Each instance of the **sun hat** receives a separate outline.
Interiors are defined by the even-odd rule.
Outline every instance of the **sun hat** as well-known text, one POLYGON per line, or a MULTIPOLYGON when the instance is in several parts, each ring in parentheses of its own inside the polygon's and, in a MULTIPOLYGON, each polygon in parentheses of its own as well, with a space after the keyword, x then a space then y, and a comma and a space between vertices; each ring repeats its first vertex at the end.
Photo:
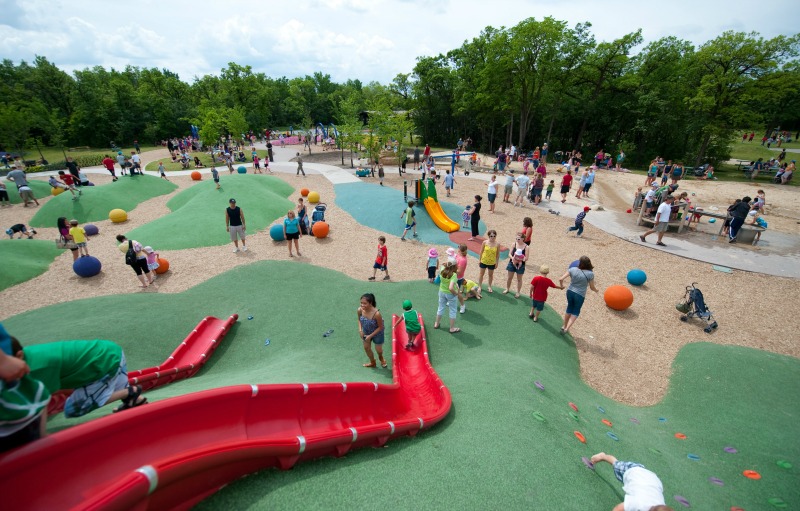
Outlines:
POLYGON ((438 252, 436 248, 431 248, 428 253, 429 258, 434 258, 438 257, 438 252))
POLYGON ((149 253, 154 253, 154 251, 151 246, 146 246, 143 249, 146 253, 151 254, 149 253))
POLYGON ((403 305, 402 305, 404 310, 411 310, 412 308, 412 302, 409 300, 404 300, 403 305))

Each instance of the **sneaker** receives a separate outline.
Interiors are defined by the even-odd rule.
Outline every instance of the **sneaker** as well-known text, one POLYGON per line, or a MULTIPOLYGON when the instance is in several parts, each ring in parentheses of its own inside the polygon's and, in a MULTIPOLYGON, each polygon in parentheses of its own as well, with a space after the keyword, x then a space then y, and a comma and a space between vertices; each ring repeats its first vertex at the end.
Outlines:
POLYGON ((736 243, 736 238, 733 238, 729 240, 729 243, 736 243))
POLYGON ((390 280, 390 276, 388 275, 387 275, 382 279, 385 281, 390 280))
POLYGON ((239 249, 237 248, 235 248, 231 251, 234 253, 240 252, 239 251, 239 249))
POLYGON ((465 305, 462 305, 460 308, 460 312, 461 314, 465 313, 466 308, 465 305))
POLYGON ((415 232, 413 235, 414 238, 417 238, 418 236, 417 232, 416 234, 415 232))
POLYGON ((377 279, 374 277, 369 277, 368 280, 370 281, 374 281, 377 279))
POLYGON ((248 250, 246 246, 243 246, 242 251, 245 252, 248 250))

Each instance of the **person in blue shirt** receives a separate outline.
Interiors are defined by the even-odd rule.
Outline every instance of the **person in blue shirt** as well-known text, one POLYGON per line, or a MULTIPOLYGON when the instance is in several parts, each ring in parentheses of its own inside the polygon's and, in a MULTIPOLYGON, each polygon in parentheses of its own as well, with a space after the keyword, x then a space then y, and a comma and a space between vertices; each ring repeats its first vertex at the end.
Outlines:
POLYGON ((287 216, 284 220, 283 225, 284 236, 288 243, 289 255, 293 258, 292 241, 294 241, 294 246, 299 258, 301 255, 299 248, 299 238, 303 236, 300 230, 300 221, 297 217, 294 210, 288 210, 287 216))

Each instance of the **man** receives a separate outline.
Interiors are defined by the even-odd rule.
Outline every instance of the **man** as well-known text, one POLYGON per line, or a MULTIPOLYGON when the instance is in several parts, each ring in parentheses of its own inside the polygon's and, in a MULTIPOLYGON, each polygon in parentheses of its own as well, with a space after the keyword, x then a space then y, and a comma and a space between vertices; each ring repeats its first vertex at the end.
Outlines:
MULTIPOLYGON (((136 151, 132 151, 130 159, 132 164, 131 175, 138 174, 142 175, 141 161, 141 157, 136 151)), ((184 155, 185 157, 185 152, 184 155)))
POLYGON ((296 156, 297 166, 297 170, 296 175, 300 176, 300 172, 305 178, 306 175, 303 169, 303 160, 302 156, 298 151, 297 154, 297 158, 296 156))
POLYGON ((763 158, 758 158, 758 159, 754 164, 751 171, 751 181, 755 179, 759 173, 764 167, 763 158))
POLYGON ((505 203, 511 203, 510 198, 512 194, 515 181, 513 170, 510 170, 507 176, 504 188, 504 192, 503 201, 505 203))
POLYGON ((112 177, 112 182, 114 182, 118 179, 115 174, 114 165, 114 160, 109 157, 109 155, 105 155, 105 157, 102 161, 102 163, 107 170, 111 173, 112 177))
POLYGON ((519 176, 516 180, 517 188, 518 186, 517 196, 514 202, 514 206, 524 207, 525 199, 530 182, 530 178, 528 176, 528 172, 524 170, 523 175, 519 176))
POLYGON ((420 159, 420 151, 418 146, 415 146, 414 153, 413 152, 414 164, 414 168, 415 170, 419 169, 420 159))
POLYGON ((669 194, 659 206, 656 214, 653 229, 649 230, 640 236, 640 240, 646 244, 646 237, 654 232, 657 233, 657 245, 662 246, 666 246, 662 241, 663 236, 667 229, 672 210, 672 205, 674 201, 674 197, 669 194))
POLYGON ((236 200, 232 198, 229 201, 229 206, 226 210, 226 229, 230 234, 231 240, 234 243, 235 247, 233 251, 235 253, 239 252, 238 239, 241 239, 243 252, 247 252, 246 241, 246 221, 242 209, 236 205, 236 200))
POLYGON ((73 177, 75 182, 80 186, 80 175, 79 177, 80 166, 75 162, 74 162, 73 158, 68 156, 65 163, 68 171, 73 177))
POLYGON ((119 151, 116 157, 117 162, 119 165, 121 169, 121 175, 126 175, 126 162, 127 164, 126 157, 121 153, 123 152, 119 151))
POLYGON ((731 207, 728 211, 732 218, 731 219, 729 227, 729 243, 735 243, 737 235, 745 220, 751 208, 750 203, 752 199, 748 196, 745 196, 742 200, 731 207))
POLYGON ((426 162, 429 158, 431 154, 431 149, 429 145, 430 144, 426 144, 423 154, 424 159, 426 162))
POLYGON ((542 147, 541 154, 541 158, 542 162, 546 164, 547 162, 548 148, 548 144, 544 143, 542 147))

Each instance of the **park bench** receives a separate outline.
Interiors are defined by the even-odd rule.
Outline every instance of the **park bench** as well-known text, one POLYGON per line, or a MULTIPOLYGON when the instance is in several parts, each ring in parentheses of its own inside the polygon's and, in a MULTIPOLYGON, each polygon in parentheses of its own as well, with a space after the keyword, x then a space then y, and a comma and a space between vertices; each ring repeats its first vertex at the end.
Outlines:
POLYGON ((91 149, 90 146, 76 146, 78 147, 73 147, 67 149, 71 152, 86 151, 87 151, 91 149))

